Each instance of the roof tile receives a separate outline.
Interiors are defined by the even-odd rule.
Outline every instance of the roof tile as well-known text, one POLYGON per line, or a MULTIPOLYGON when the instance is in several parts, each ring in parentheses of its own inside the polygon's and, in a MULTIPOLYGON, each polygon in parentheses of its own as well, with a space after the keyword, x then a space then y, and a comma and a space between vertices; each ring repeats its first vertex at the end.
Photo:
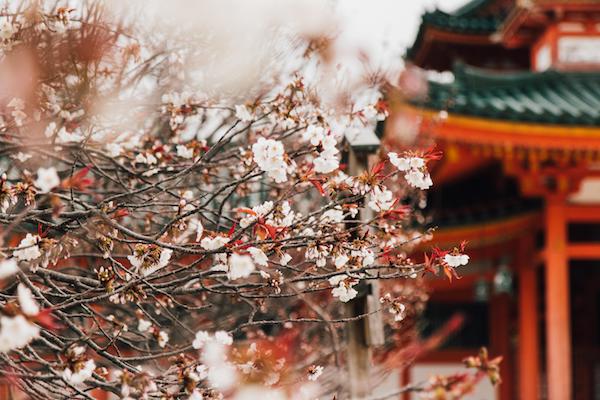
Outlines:
POLYGON ((540 73, 532 72, 501 73, 467 67, 458 65, 455 69, 455 80, 451 83, 429 82, 429 96, 424 100, 413 103, 429 109, 444 110, 457 114, 507 120, 570 125, 600 126, 600 72, 570 72, 548 71, 540 73))

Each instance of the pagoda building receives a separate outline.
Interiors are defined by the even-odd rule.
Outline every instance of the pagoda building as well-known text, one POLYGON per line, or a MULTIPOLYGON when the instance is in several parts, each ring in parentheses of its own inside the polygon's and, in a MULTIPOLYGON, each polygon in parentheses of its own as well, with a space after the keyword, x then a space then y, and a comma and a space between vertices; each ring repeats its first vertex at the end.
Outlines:
POLYGON ((415 42, 405 55, 409 72, 414 65, 429 82, 420 95, 401 93, 391 96, 391 116, 384 129, 387 140, 402 142, 408 125, 416 127, 419 144, 435 143, 446 155, 432 169, 434 185, 429 194, 427 212, 437 230, 428 246, 452 247, 467 239, 471 264, 458 271, 464 277, 450 284, 433 279, 431 304, 425 314, 423 330, 430 330, 457 309, 467 317, 462 331, 448 341, 445 346, 424 357, 402 375, 406 382, 426 377, 426 371, 438 372, 485 344, 493 355, 503 355, 502 371, 503 385, 498 389, 472 399, 600 399, 600 0, 473 0, 452 14, 436 11, 424 14, 415 42))

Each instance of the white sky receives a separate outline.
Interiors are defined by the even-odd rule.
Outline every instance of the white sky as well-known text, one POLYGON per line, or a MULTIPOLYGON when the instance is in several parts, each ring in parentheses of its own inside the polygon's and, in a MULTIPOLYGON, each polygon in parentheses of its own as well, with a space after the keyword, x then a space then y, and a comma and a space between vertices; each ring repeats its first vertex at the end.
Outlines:
MULTIPOLYGON (((449 13, 471 0, 242 0, 204 0, 191 4, 186 0, 129 0, 125 3, 120 0, 111 0, 114 7, 126 5, 141 10, 142 20, 151 30, 171 35, 175 41, 188 36, 187 32, 201 33, 210 38, 205 50, 210 57, 197 57, 205 78, 197 85, 204 86, 219 82, 219 92, 226 92, 223 86, 226 81, 233 88, 245 88, 244 83, 249 84, 262 77, 264 69, 279 64, 286 66, 298 58, 287 36, 273 36, 273 27, 285 27, 284 32, 307 37, 317 37, 322 34, 335 36, 335 43, 332 47, 333 61, 329 64, 333 67, 328 78, 334 86, 352 88, 352 82, 356 83, 375 72, 393 82, 401 70, 406 47, 412 44, 423 13, 438 8, 449 13)), ((282 69, 292 71, 296 67, 282 69)))

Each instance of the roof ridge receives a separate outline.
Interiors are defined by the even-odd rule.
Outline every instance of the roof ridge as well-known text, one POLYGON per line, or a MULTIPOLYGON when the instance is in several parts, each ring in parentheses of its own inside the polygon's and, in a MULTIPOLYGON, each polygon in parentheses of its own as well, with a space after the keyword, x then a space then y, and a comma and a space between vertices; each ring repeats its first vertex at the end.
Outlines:
POLYGON ((429 109, 442 110, 459 115, 464 115, 501 120, 566 125, 575 125, 600 127, 600 71, 567 71, 549 70, 542 72, 521 71, 501 72, 457 64, 454 69, 455 79, 449 83, 430 81, 427 97, 410 101, 415 105, 429 109))
POLYGON ((457 16, 467 16, 471 14, 475 13, 490 3, 495 0, 472 0, 454 11, 453 14, 457 16))
MULTIPOLYGON (((460 12, 448 13, 436 8, 434 11, 425 11, 421 16, 421 20, 416 37, 411 46, 406 49, 405 58, 412 59, 417 52, 425 36, 426 30, 432 28, 443 31, 488 36, 496 32, 506 17, 506 14, 495 14, 482 16, 474 15, 475 11, 471 12, 460 12)), ((481 4, 488 4, 491 0, 481 0, 481 4)))
POLYGON ((488 89, 491 84, 497 84, 498 86, 513 85, 520 82, 537 83, 553 82, 560 79, 583 78, 595 78, 600 79, 600 71, 562 71, 551 69, 542 72, 528 71, 501 71, 484 69, 457 63, 454 68, 455 81, 450 84, 461 85, 467 87, 479 86, 481 84, 485 84, 488 89))

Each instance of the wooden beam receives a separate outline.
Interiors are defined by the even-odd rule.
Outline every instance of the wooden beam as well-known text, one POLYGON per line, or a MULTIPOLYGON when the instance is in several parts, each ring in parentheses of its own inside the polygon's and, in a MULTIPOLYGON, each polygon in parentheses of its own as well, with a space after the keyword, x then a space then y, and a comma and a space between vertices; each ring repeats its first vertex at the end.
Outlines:
POLYGON ((566 207, 566 217, 569 222, 600 223, 600 207, 596 206, 579 205, 579 206, 574 205, 570 205, 566 207))
POLYGON ((396 112, 400 111, 422 117, 424 125, 430 127, 428 133, 436 138, 458 143, 465 143, 498 146, 502 148, 521 147, 550 150, 559 149, 563 150, 596 151, 600 146, 600 128, 584 126, 570 126, 511 121, 462 115, 451 113, 441 122, 439 118, 439 111, 424 109, 404 103, 399 103, 396 107, 396 112))
POLYGON ((569 274, 567 254, 567 232, 565 199, 561 196, 549 196, 546 201, 546 268, 545 272, 546 292, 546 363, 548 396, 548 400, 562 400, 571 399, 572 362, 571 355, 570 316, 569 305, 570 301, 569 288, 569 274))
POLYGON ((600 259, 600 243, 572 243, 567 246, 567 254, 570 259, 600 259))
POLYGON ((539 396, 539 375, 540 377, 538 311, 537 296, 538 292, 536 260, 534 260, 534 237, 526 236, 518 243, 517 255, 519 283, 519 291, 518 295, 519 311, 518 366, 518 378, 519 398, 537 400, 539 396))

